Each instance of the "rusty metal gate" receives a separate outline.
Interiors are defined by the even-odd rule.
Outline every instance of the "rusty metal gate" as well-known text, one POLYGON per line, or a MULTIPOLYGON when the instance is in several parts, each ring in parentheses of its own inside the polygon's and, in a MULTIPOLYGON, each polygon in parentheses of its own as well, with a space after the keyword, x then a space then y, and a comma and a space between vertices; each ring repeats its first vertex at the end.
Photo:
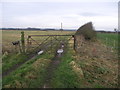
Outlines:
POLYGON ((62 44, 62 43, 66 44, 69 40, 74 39, 74 35, 29 35, 27 39, 27 51, 32 51, 37 52, 41 50, 43 50, 47 51, 47 48, 52 48, 54 44, 55 45, 57 43, 62 44))

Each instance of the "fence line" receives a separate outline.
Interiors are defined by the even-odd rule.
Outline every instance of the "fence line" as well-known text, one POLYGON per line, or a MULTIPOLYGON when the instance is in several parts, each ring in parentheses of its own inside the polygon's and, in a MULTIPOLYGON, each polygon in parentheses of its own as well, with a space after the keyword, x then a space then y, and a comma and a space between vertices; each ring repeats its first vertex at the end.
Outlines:
POLYGON ((108 38, 106 38, 104 42, 105 42, 106 47, 117 49, 118 49, 118 45, 117 42, 119 41, 115 40, 112 40, 108 38))

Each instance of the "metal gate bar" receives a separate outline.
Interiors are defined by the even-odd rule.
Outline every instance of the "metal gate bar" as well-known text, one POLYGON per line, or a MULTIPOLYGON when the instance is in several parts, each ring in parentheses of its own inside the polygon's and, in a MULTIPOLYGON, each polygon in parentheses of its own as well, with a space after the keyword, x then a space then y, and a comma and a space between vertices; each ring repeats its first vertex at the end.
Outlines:
MULTIPOLYGON (((73 35, 29 35, 32 36, 75 36, 73 35)), ((28 35, 28 37, 29 37, 29 36, 28 35)))

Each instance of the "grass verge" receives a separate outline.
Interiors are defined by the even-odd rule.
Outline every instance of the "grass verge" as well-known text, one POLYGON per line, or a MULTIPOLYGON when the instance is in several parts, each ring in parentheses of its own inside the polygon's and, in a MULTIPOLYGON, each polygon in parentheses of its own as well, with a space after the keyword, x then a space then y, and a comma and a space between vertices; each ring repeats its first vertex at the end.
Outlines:
POLYGON ((3 72, 7 71, 9 69, 13 66, 17 64, 25 61, 26 59, 27 61, 28 56, 25 54, 11 54, 4 56, 2 59, 2 68, 3 72))
POLYGON ((51 58, 53 57, 53 55, 48 53, 43 53, 45 54, 36 57, 36 59, 31 59, 33 60, 28 61, 16 70, 11 73, 10 75, 3 78, 3 82, 2 85, 3 83, 3 88, 34 88, 42 86, 42 83, 43 77, 45 74, 45 69, 49 63, 51 58))

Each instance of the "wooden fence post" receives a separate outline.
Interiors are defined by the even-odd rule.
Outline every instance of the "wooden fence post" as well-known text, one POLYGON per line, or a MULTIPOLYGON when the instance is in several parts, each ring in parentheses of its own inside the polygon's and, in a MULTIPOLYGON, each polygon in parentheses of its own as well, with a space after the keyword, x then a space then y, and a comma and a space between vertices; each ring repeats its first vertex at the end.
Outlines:
POLYGON ((74 34, 73 38, 74 36, 74 47, 73 47, 76 52, 76 38, 74 34))
POLYGON ((22 53, 22 51, 20 45, 20 41, 18 45, 19 47, 19 52, 22 53))
POLYGON ((108 37, 107 39, 106 37, 106 49, 107 47, 108 37))
POLYGON ((115 39, 114 41, 114 48, 116 48, 115 39))
POLYGON ((22 31, 21 34, 21 40, 22 48, 22 52, 25 53, 25 42, 24 35, 24 31, 22 31))
POLYGON ((28 36, 27 41, 27 51, 29 51, 31 42, 30 41, 31 36, 28 36))

